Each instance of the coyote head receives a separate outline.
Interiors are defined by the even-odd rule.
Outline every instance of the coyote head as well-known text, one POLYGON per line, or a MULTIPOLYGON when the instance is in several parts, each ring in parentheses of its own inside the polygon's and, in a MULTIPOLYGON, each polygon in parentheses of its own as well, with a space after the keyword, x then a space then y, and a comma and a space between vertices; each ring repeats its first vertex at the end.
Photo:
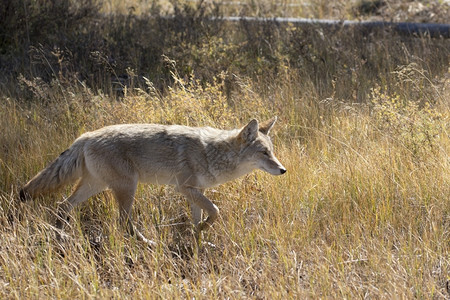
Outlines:
POLYGON ((251 120, 245 127, 241 129, 237 137, 237 139, 240 145, 240 158, 241 164, 244 168, 253 169, 260 169, 274 175, 280 175, 285 173, 286 169, 278 160, 274 155, 273 150, 273 145, 269 136, 269 133, 278 117, 274 117, 260 125, 256 119, 251 120))

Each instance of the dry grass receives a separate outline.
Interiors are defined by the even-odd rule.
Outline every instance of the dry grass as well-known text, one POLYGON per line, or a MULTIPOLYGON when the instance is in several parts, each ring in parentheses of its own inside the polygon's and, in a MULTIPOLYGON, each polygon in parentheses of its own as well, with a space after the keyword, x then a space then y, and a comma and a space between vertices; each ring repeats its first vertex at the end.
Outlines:
MULTIPOLYGON (((129 16, 97 20, 97 12, 78 9, 70 17, 65 31, 54 35, 57 22, 67 19, 57 7, 38 7, 37 2, 27 2, 34 11, 27 19, 11 16, 10 28, 20 28, 16 35, 2 36, 9 44, 0 57, 6 71, 0 75, 0 299, 84 298, 165 299, 191 298, 202 299, 228 298, 299 299, 307 298, 444 299, 450 298, 450 105, 448 40, 398 37, 391 32, 328 32, 313 28, 282 28, 270 23, 260 27, 249 24, 220 28, 208 27, 194 16, 203 12, 203 7, 178 13, 185 17, 170 23, 129 16), (222 212, 219 219, 197 245, 187 221, 189 211, 186 201, 167 186, 139 185, 134 211, 138 228, 158 244, 152 251, 117 227, 118 210, 109 192, 102 193, 76 209, 67 231, 68 241, 56 242, 52 228, 55 206, 71 192, 69 187, 57 194, 25 203, 17 203, 17 189, 69 146, 79 134, 110 124, 140 122, 238 127, 253 117, 263 120, 276 114, 280 117, 274 129, 275 153, 289 171, 278 178, 259 171, 206 192, 222 212), (127 83, 111 85, 126 73, 127 83), (21 44, 27 44, 29 52, 23 51, 21 44), (122 96, 113 95, 116 88, 122 96)), ((359 17, 341 0, 339 11, 322 1, 316 1, 307 15, 289 9, 295 17, 359 17)), ((128 3, 144 6, 135 10, 136 15, 150 9, 161 12, 165 7, 145 7, 154 1, 110 1, 103 1, 103 12, 126 12, 128 3)), ((389 1, 379 10, 389 15, 403 4, 405 13, 413 14, 408 6, 421 7, 419 1, 389 1)), ((252 16, 274 11, 284 16, 274 1, 260 1, 259 7, 246 6, 252 16)), ((445 12, 449 5, 433 1, 422 10, 445 12)), ((92 4, 96 1, 85 0, 79 3, 92 4)))
POLYGON ((312 98, 297 98, 295 89, 288 89, 295 81, 279 86, 269 105, 254 92, 251 85, 241 81, 241 90, 234 90, 232 106, 222 94, 220 82, 203 89, 193 81, 180 81, 166 96, 160 96, 153 89, 129 91, 120 102, 96 95, 86 88, 70 91, 46 90, 56 98, 65 99, 60 105, 30 105, 2 97, 0 119, 3 130, 0 155, 2 186, 1 191, 0 298, 210 298, 392 298, 444 299, 449 296, 450 161, 448 82, 442 81, 441 103, 425 109, 408 103, 393 105, 398 97, 375 90, 372 96, 374 104, 357 106, 331 101, 318 105, 312 98), (152 122, 217 125, 223 127, 233 127, 254 115, 262 119, 277 113, 281 120, 275 131, 276 154, 289 170, 283 177, 272 177, 259 171, 206 193, 221 209, 221 218, 204 236, 200 246, 194 243, 190 227, 182 224, 188 210, 185 201, 169 187, 139 186, 135 208, 138 226, 159 244, 153 251, 116 228, 117 211, 110 195, 105 193, 94 198, 75 212, 75 220, 67 230, 69 240, 61 244, 53 239, 51 227, 55 205, 67 192, 20 205, 15 202, 16 189, 62 151, 82 132, 113 123, 130 122, 152 122), (404 139, 407 135, 418 136, 423 126, 433 126, 433 134, 425 139, 404 139), (414 123, 404 128, 387 117, 398 114, 414 123))
POLYGON ((422 22, 445 23, 450 9, 450 5, 445 1, 389 0, 382 1, 376 0, 329 1, 319 0, 284 0, 280 1, 266 0, 252 1, 254 0, 224 1, 219 2, 200 0, 180 0, 176 1, 158 0, 139 1, 133 0, 110 0, 101 2, 101 11, 110 14, 132 14, 143 15, 158 10, 165 14, 172 14, 176 5, 189 5, 194 6, 203 3, 215 8, 220 14, 226 16, 238 16, 285 17, 335 19, 339 20, 346 19, 368 19, 389 20, 399 22, 422 22))

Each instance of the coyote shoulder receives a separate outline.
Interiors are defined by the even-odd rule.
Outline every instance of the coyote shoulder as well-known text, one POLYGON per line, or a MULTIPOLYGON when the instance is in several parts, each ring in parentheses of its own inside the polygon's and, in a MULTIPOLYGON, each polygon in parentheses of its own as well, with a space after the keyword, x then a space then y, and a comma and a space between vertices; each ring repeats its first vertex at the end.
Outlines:
POLYGON ((192 127, 177 125, 139 124, 128 124, 108 126, 95 131, 84 133, 63 153, 27 183, 20 191, 20 198, 23 200, 54 191, 68 184, 78 181, 72 195, 58 207, 59 219, 57 226, 61 228, 72 208, 105 189, 111 189, 119 205, 121 222, 126 223, 131 234, 136 233, 138 237, 151 243, 135 230, 131 222, 131 209, 138 182, 175 185, 177 191, 185 195, 191 206, 193 222, 199 231, 212 224, 220 211, 203 193, 204 189, 229 181, 248 173, 255 169, 260 169, 274 175, 282 175, 287 171, 274 155, 272 143, 268 135, 276 120, 275 117, 261 124, 254 119, 241 129, 223 130, 207 127, 192 127), (208 214, 207 220, 202 220, 202 209, 208 214))

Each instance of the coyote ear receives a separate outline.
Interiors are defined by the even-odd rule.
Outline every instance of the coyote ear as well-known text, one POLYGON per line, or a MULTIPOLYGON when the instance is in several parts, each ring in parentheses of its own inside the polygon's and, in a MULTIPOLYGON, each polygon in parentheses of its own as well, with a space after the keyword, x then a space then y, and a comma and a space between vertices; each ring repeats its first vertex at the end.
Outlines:
POLYGON ((257 136, 258 132, 259 125, 257 120, 256 119, 252 119, 240 132, 238 136, 238 138, 242 140, 242 141, 251 142, 255 140, 257 136))
POLYGON ((267 135, 268 135, 273 126, 277 119, 277 116, 274 116, 274 117, 261 124, 259 127, 259 131, 264 134, 267 135))

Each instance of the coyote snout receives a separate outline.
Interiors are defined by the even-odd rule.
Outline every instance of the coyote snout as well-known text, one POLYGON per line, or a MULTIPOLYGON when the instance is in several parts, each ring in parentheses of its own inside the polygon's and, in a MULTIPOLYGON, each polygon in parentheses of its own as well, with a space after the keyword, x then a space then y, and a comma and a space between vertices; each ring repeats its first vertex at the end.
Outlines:
POLYGON ((285 174, 287 170, 285 168, 272 153, 264 153, 265 156, 267 156, 260 167, 259 166, 260 169, 269 173, 273 175, 280 175, 285 174))
POLYGON ((26 184, 20 191, 20 199, 25 199, 56 190, 70 183, 77 182, 74 192, 58 209, 60 220, 56 226, 62 227, 72 208, 106 189, 111 189, 119 205, 121 222, 126 224, 131 234, 136 233, 138 238, 152 243, 135 230, 131 222, 131 210, 138 181, 159 184, 168 184, 176 186, 176 190, 184 194, 190 203, 193 222, 199 231, 211 225, 218 216, 219 210, 203 193, 204 189, 229 181, 248 173, 255 169, 260 169, 274 175, 282 175, 287 171, 274 155, 269 133, 276 121, 275 117, 261 124, 254 119, 241 129, 223 130, 206 127, 197 128, 177 125, 139 124, 114 125, 81 135, 75 142, 54 161, 26 184), (202 220, 202 210, 208 214, 207 220, 202 220))

